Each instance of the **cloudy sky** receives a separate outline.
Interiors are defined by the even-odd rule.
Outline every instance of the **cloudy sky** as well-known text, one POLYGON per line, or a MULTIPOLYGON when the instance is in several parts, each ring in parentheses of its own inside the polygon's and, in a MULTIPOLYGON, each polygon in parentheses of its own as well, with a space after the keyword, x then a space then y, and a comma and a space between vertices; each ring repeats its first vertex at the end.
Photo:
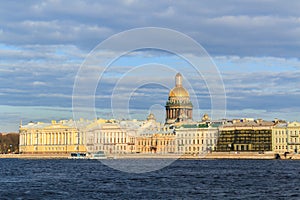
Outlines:
MULTIPOLYGON (((158 1, 154 2, 133 0, 113 1, 61 1, 57 0, 41 1, 12 1, 0 1, 0 131, 17 131, 20 120, 25 123, 31 121, 72 118, 72 97, 76 75, 91 51, 101 43, 115 34, 135 28, 156 27, 171 29, 186 35, 202 46, 212 58, 212 62, 216 65, 222 78, 226 95, 226 118, 249 117, 253 118, 299 120, 300 106, 300 60, 300 2, 296 0, 287 2, 267 0, 221 1, 206 0, 202 1, 158 1)), ((184 84, 189 90, 200 115, 206 112, 210 113, 212 108, 211 94, 205 78, 193 75, 188 62, 173 54, 152 49, 132 52, 113 61, 97 85, 95 95, 95 105, 98 117, 112 117, 111 110, 115 102, 122 102, 114 109, 121 113, 128 110, 121 106, 126 100, 132 116, 143 119, 150 109, 156 110, 159 119, 164 120, 163 111, 170 87, 174 84, 174 75, 179 71, 185 76, 184 84), (138 72, 139 66, 144 72, 138 72), (149 80, 142 84, 141 80, 149 80)), ((151 32, 135 36, 136 40, 124 40, 119 47, 141 40, 151 40, 151 32)), ((173 42, 174 48, 180 48, 187 54, 193 54, 193 49, 179 42, 173 42)), ((109 58, 114 52, 104 52, 101 56, 109 58)), ((199 115, 193 116, 198 121, 199 115)), ((218 76, 213 74, 211 79, 218 76)), ((99 77, 98 73, 92 74, 99 77)))

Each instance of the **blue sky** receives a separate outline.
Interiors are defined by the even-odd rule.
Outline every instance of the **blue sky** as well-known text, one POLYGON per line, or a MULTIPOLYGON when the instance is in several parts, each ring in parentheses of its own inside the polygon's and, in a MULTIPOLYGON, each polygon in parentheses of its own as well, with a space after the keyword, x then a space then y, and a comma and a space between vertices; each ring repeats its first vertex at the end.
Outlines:
MULTIPOLYGON (((51 0, 47 1, 0 1, 0 132, 17 131, 20 120, 25 123, 31 121, 72 118, 72 97, 73 87, 77 72, 88 54, 100 43, 114 34, 134 28, 149 27, 160 27, 173 29, 187 35, 203 46, 218 68, 222 77, 226 93, 227 118, 249 117, 271 119, 275 117, 288 120, 300 120, 300 88, 300 53, 300 2, 292 0, 288 2, 267 0, 223 1, 158 1, 154 4, 147 1, 130 0, 118 1, 68 1, 51 0)), ((211 111, 211 98, 206 84, 203 79, 189 75, 188 63, 177 56, 164 52, 149 50, 145 50, 127 55, 112 63, 110 70, 106 73, 96 92, 97 117, 111 117, 111 96, 116 83, 133 67, 154 63, 170 67, 170 75, 162 78, 154 74, 141 74, 140 77, 154 76, 166 85, 150 84, 137 88, 131 96, 129 104, 131 116, 143 119, 152 108, 163 122, 164 107, 167 97, 169 88, 173 83, 176 70, 186 75, 185 87, 189 88, 188 82, 193 83, 192 88, 195 93, 192 103, 199 103, 199 112, 195 112, 194 120, 198 120, 203 113, 211 111)), ((138 79, 129 76, 120 91, 120 96, 133 89, 138 79)), ((184 45, 180 47, 188 52, 189 48, 184 45)))

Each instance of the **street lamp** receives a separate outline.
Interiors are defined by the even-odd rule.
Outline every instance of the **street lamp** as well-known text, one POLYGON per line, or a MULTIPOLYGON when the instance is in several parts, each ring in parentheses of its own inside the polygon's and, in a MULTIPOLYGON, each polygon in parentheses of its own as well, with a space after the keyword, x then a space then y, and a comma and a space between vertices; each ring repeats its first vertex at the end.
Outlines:
POLYGON ((231 150, 231 146, 233 145, 229 144, 228 143, 229 152, 229 154, 231 150))

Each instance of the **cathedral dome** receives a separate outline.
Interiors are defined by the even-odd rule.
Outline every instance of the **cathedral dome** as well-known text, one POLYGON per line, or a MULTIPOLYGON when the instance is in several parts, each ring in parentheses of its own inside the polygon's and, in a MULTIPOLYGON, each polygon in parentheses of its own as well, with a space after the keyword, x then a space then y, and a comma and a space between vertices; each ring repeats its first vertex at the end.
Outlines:
POLYGON ((193 106, 191 100, 190 102, 190 97, 188 91, 182 86, 183 78, 181 74, 177 73, 175 77, 175 86, 169 93, 169 97, 165 107, 166 109, 166 124, 172 124, 178 122, 186 122, 190 120, 192 120, 192 114, 193 106))
POLYGON ((170 97, 189 97, 189 94, 185 88, 181 87, 175 87, 170 91, 169 96, 170 97))
POLYGON ((187 91, 183 86, 182 88, 182 75, 179 73, 177 73, 175 77, 175 87, 170 91, 169 96, 170 97, 189 97, 189 93, 187 91))

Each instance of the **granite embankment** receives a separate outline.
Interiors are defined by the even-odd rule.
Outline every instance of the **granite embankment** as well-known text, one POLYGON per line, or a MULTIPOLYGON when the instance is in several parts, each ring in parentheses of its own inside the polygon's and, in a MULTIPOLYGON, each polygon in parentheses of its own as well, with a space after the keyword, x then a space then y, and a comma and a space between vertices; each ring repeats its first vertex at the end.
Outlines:
MULTIPOLYGON (((260 153, 256 152, 213 152, 208 154, 196 155, 190 155, 168 154, 128 154, 112 155, 108 155, 109 158, 122 159, 275 159, 275 153, 271 152, 260 153)), ((66 159, 70 156, 67 154, 0 154, 0 158, 6 158, 27 159, 66 159)), ((300 159, 300 154, 287 154, 286 156, 280 155, 281 159, 300 159)))
POLYGON ((68 158, 69 155, 65 154, 0 154, 0 160, 1 158, 22 159, 64 159, 68 158))

